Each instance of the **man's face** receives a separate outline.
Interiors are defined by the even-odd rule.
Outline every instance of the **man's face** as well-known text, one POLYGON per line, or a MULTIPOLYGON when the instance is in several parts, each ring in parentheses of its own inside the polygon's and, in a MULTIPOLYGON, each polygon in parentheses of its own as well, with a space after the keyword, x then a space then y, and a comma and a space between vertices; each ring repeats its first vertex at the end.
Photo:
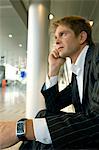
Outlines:
POLYGON ((77 36, 76 38, 75 34, 72 29, 71 30, 68 26, 64 26, 60 25, 61 26, 58 26, 55 32, 55 38, 56 44, 55 48, 58 50, 60 57, 66 58, 67 57, 72 57, 70 58, 74 57, 74 56, 77 52, 78 50, 79 52, 80 46, 80 36, 77 36))

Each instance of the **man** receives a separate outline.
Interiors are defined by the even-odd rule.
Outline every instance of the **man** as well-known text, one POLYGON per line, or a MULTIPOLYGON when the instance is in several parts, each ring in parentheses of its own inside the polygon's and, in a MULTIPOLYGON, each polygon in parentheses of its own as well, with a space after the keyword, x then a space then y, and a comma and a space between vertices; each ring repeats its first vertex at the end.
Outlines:
MULTIPOLYGON (((72 149, 99 148, 99 48, 93 44, 91 34, 91 28, 89 23, 84 18, 76 16, 71 16, 69 17, 65 17, 59 20, 54 23, 54 28, 56 44, 55 48, 49 55, 48 62, 49 60, 49 70, 48 74, 49 80, 49 84, 45 83, 42 89, 42 93, 44 96, 46 104, 46 111, 43 117, 42 113, 41 116, 43 118, 28 120, 22 119, 25 121, 26 133, 23 137, 17 132, 17 137, 15 132, 16 128, 16 122, 1 122, 0 125, 1 134, 0 132, 1 147, 7 147, 16 143, 22 138, 30 140, 36 139, 38 141, 46 145, 50 145, 49 149, 61 150, 69 148, 72 149), (72 62, 72 69, 73 75, 72 73, 73 78, 71 83, 63 90, 59 93, 58 86, 58 75, 61 65, 63 65, 65 61, 66 57, 70 57, 72 62), (73 104, 75 108, 75 113, 68 113, 62 112, 59 110, 71 104, 73 104), (7 134, 11 134, 8 137, 7 134), (53 145, 53 147, 50 146, 53 145)), ((17 131, 19 124, 17 122, 17 131)))

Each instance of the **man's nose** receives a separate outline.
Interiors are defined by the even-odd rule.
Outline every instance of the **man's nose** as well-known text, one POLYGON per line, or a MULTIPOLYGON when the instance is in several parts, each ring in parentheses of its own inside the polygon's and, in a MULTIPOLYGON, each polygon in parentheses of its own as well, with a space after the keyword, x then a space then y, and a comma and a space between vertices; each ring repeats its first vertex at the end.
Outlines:
POLYGON ((56 45, 57 45, 61 42, 58 41, 56 41, 56 45))
POLYGON ((59 37, 56 41, 56 45, 60 44, 60 40, 59 37))

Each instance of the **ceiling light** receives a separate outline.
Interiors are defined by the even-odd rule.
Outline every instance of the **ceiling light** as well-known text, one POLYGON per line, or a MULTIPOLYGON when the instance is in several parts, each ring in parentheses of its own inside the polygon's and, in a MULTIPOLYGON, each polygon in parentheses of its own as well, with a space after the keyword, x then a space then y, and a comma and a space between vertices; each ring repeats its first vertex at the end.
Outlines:
POLYGON ((53 14, 49 14, 49 18, 51 21, 54 17, 54 15, 53 14))
POLYGON ((92 25, 93 27, 93 21, 91 20, 89 22, 91 27, 92 25))
POLYGON ((19 47, 22 47, 22 44, 19 44, 19 47))
POLYGON ((12 38, 12 34, 7 35, 10 37, 8 38, 12 38))

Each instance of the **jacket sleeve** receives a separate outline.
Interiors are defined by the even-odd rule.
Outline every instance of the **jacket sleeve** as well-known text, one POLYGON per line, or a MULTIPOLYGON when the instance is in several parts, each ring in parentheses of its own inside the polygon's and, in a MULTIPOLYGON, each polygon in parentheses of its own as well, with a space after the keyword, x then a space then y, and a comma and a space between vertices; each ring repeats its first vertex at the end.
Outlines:
POLYGON ((55 113, 61 111, 59 110, 71 104, 72 102, 71 86, 71 84, 65 88, 65 89, 60 92, 59 93, 58 86, 58 82, 57 84, 50 88, 46 90, 43 90, 43 87, 46 85, 44 84, 41 91, 41 92, 43 95, 45 99, 46 107, 49 112, 55 113))
POLYGON ((98 150, 99 146, 99 114, 97 114, 97 115, 93 113, 89 115, 86 115, 82 113, 63 113, 65 114, 60 114, 46 117, 46 119, 48 126, 52 141, 54 148, 58 150, 63 149, 69 148, 78 149, 97 148, 98 150))

